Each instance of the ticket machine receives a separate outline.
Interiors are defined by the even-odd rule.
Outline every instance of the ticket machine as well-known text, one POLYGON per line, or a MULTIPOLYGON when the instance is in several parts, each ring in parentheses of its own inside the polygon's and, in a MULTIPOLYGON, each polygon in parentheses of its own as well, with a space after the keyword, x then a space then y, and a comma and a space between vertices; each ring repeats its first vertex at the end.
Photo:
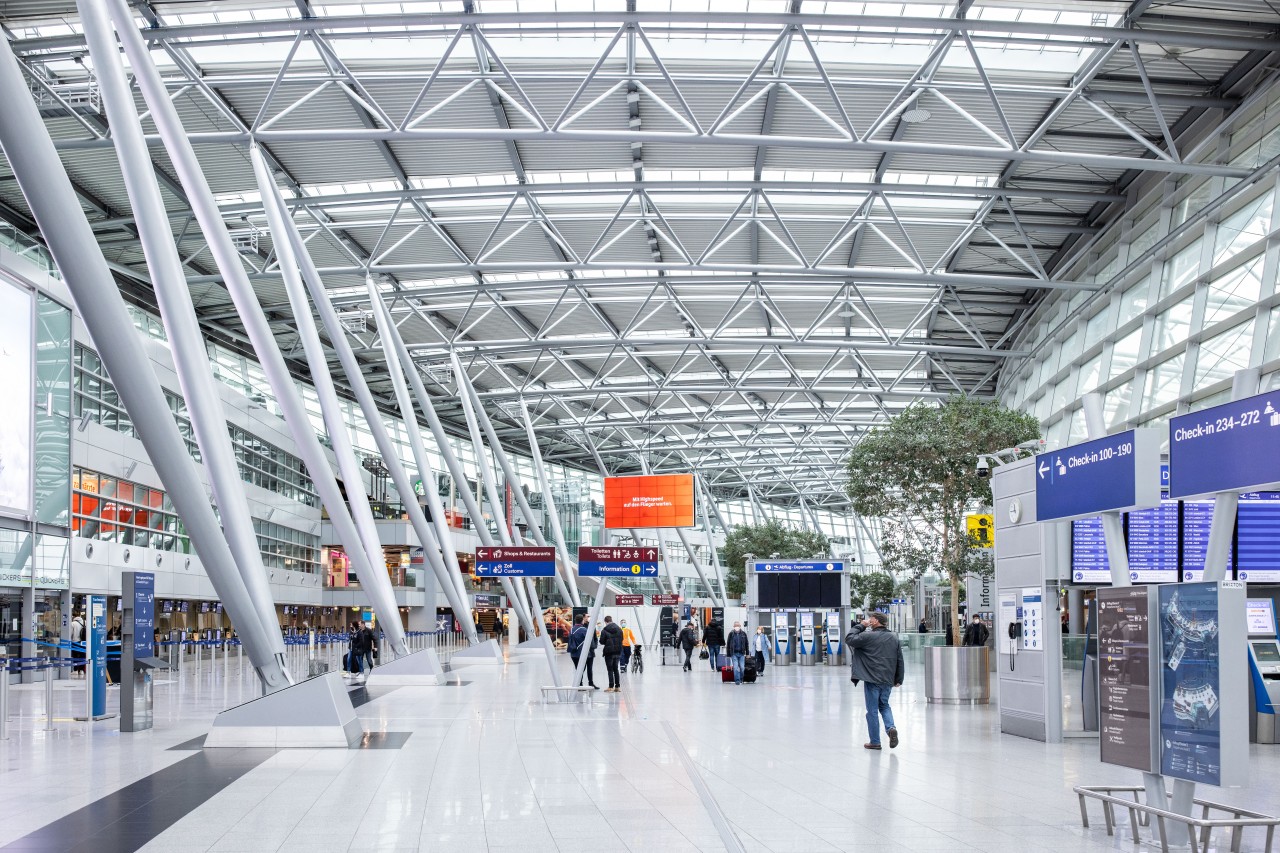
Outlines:
POLYGON ((1249 598, 1246 607, 1249 637, 1250 687, 1250 741, 1262 744, 1278 744, 1277 713, 1280 709, 1280 643, 1277 638, 1274 604, 1272 598, 1249 598))
POLYGON ((774 612, 773 617, 774 621, 773 636, 773 657, 771 664, 775 666, 788 666, 792 661, 794 654, 794 641, 790 621, 790 614, 783 612, 774 612))
POLYGON ((797 612, 796 661, 800 666, 815 666, 818 660, 819 646, 818 626, 815 625, 815 613, 811 611, 801 611, 797 612))
POLYGON ((825 658, 828 666, 845 666, 842 623, 838 609, 826 613, 825 626, 825 658))

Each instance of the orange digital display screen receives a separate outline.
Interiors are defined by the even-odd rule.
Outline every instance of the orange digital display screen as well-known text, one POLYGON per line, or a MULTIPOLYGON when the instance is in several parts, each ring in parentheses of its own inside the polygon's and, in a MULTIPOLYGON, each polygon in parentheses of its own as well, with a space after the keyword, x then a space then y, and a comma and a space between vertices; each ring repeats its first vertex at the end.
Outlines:
POLYGON ((675 474, 622 477, 606 477, 604 483, 605 511, 605 527, 615 529, 638 528, 685 528, 694 526, 694 474, 675 474))

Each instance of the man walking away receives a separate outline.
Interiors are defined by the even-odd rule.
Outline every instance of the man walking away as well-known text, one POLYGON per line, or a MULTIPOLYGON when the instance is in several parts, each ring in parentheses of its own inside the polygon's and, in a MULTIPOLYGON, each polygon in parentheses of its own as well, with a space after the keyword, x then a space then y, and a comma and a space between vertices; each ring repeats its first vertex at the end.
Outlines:
MULTIPOLYGON (((72 649, 72 658, 78 662, 73 668, 73 678, 81 678, 85 677, 86 668, 83 662, 86 660, 86 653, 83 645, 86 638, 86 625, 83 613, 77 612, 71 622, 69 639, 71 643, 80 644, 79 648, 72 649)), ((7 677, 6 673, 0 677, 7 677)))
POLYGON ((686 624, 679 634, 677 640, 680 648, 683 649, 685 657, 683 667, 683 671, 688 672, 692 670, 691 659, 692 653, 698 642, 697 632, 692 622, 686 624))
POLYGON ((620 672, 626 672, 629 664, 635 642, 634 634, 627 626, 626 620, 621 620, 622 642, 622 655, 620 663, 620 672))
POLYGON ((605 659, 609 682, 606 692, 620 692, 619 659, 622 653, 622 631, 612 620, 612 616, 604 616, 605 624, 600 634, 600 641, 605 659))
POLYGON ((763 677, 767 655, 771 652, 770 645, 770 638, 765 632, 763 626, 758 626, 757 631, 753 639, 754 650, 758 677, 763 677))
MULTIPOLYGON (((580 615, 574 618, 574 625, 567 641, 567 650, 573 665, 576 675, 583 649, 587 639, 587 631, 583 623, 584 618, 580 615)), ((579 677, 574 686, 581 686, 581 681, 579 677)))
POLYGON ((853 653, 851 679, 854 684, 863 681, 869 739, 864 748, 870 750, 880 750, 880 719, 882 716, 889 739, 890 748, 897 748, 899 738, 889 703, 892 687, 901 686, 904 679, 904 661, 898 637, 887 629, 887 615, 872 611, 860 624, 855 624, 846 639, 846 643, 853 653))
POLYGON ((719 656, 725 640, 723 628, 717 620, 711 619, 707 624, 704 633, 704 641, 708 648, 710 665, 713 671, 719 671, 719 656))
POLYGON ((989 631, 979 615, 975 614, 971 623, 967 626, 963 636, 962 644, 967 647, 974 646, 972 647, 984 646, 987 642, 989 635, 989 631))
POLYGON ((726 650, 732 663, 735 685, 741 685, 745 666, 745 656, 750 650, 750 641, 746 633, 742 630, 739 622, 735 622, 732 630, 727 637, 726 650))
POLYGON ((378 645, 376 636, 366 622, 361 631, 362 666, 370 673, 374 666, 374 661, 378 653, 378 645))
POLYGON ((597 633, 590 624, 589 617, 584 617, 584 626, 590 638, 590 642, 586 649, 587 659, 585 669, 585 675, 588 685, 594 689, 601 689, 594 683, 593 668, 594 660, 599 643, 597 633))

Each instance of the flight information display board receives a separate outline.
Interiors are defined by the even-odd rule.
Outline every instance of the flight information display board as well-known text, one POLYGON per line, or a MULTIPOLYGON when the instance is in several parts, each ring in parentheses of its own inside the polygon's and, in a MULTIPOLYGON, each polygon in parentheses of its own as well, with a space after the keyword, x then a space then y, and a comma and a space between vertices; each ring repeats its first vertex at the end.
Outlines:
POLYGON ((1271 492, 1241 494, 1239 502, 1238 513, 1238 532, 1237 579, 1253 583, 1271 583, 1280 582, 1280 493, 1271 492))
MULTIPOLYGON (((1214 501, 1184 501, 1182 509, 1182 581, 1198 582, 1203 579, 1204 567, 1214 508, 1214 501)), ((1232 564, 1229 553, 1228 565, 1232 564)))
POLYGON ((1178 578, 1179 542, 1179 501, 1166 499, 1157 507, 1128 514, 1128 556, 1131 581, 1139 584, 1176 582, 1178 578))
POLYGON ((1085 584, 1107 584, 1111 582, 1110 566, 1108 561, 1101 519, 1097 517, 1072 521, 1072 569, 1071 578, 1073 582, 1085 584))

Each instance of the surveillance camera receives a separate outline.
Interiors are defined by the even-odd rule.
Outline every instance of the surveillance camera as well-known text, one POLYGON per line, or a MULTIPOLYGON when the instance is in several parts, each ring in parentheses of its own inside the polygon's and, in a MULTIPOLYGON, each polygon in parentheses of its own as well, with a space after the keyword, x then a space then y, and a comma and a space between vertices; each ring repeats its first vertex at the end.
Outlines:
POLYGON ((1046 442, 1043 438, 1038 438, 1023 442, 1017 445, 1017 448, 1026 451, 1040 452, 1045 448, 1046 442))
POLYGON ((985 479, 989 478, 991 475, 991 471, 989 463, 985 457, 979 457, 976 468, 976 473, 978 477, 985 479))

